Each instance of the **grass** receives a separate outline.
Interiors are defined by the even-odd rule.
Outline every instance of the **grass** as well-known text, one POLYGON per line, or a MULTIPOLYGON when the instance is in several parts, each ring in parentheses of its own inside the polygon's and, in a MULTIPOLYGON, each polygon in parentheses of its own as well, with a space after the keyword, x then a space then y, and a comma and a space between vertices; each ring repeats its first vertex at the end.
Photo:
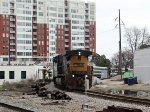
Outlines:
POLYGON ((15 82, 11 83, 7 82, 4 84, 0 86, 0 90, 3 91, 1 90, 15 91, 20 91, 24 90, 24 91, 33 84, 36 82, 32 79, 27 79, 29 80, 24 80, 19 82, 15 82))
MULTIPOLYGON (((36 80, 30 79, 26 80, 23 80, 19 82, 12 82, 14 83, 5 82, 5 84, 1 85, 0 86, 0 91, 6 90, 9 91, 15 91, 26 92, 31 91, 31 87, 30 89, 31 85, 32 85, 38 82, 42 82, 45 81, 41 79, 34 81, 36 80)), ((49 82, 48 83, 52 81, 50 79, 46 79, 45 82, 49 82)))
POLYGON ((4 90, 4 89, 3 85, 0 85, 0 91, 4 90))

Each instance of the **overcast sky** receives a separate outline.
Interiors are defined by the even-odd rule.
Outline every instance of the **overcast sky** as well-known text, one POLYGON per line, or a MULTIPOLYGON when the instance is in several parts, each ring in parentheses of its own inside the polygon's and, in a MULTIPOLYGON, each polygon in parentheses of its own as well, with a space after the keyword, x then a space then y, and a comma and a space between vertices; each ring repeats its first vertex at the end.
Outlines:
MULTIPOLYGON (((121 13, 121 19, 124 23, 126 27, 127 28, 136 26, 141 28, 146 27, 149 29, 150 27, 150 0, 96 0, 96 31, 97 38, 96 43, 97 50, 96 52, 101 55, 103 54, 106 55, 107 58, 111 59, 112 55, 117 52, 119 48, 118 44, 119 40, 119 37, 118 28, 115 28, 115 27, 118 22, 114 20, 117 16, 118 18, 118 9, 120 9, 121 13)), ((128 46, 125 40, 125 39, 122 42, 122 47, 128 46)), ((123 39, 125 28, 124 30, 124 26, 122 26, 122 37, 123 39)))

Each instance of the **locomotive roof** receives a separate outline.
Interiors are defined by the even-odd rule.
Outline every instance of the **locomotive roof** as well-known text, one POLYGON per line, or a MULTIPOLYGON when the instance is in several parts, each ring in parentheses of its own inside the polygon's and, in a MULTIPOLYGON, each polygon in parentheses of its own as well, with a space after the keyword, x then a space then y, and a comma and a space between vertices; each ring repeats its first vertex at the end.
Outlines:
POLYGON ((81 50, 72 50, 70 51, 66 51, 66 54, 64 55, 75 56, 73 55, 78 55, 80 52, 81 56, 87 56, 87 57, 93 54, 92 53, 91 51, 81 50))
POLYGON ((65 56, 69 56, 70 57, 75 55, 79 55, 79 51, 81 55, 82 56, 86 56, 87 57, 93 54, 92 53, 91 51, 81 50, 72 50, 70 51, 65 51, 67 52, 63 55, 58 55, 54 57, 53 58, 53 59, 57 59, 58 57, 65 56))

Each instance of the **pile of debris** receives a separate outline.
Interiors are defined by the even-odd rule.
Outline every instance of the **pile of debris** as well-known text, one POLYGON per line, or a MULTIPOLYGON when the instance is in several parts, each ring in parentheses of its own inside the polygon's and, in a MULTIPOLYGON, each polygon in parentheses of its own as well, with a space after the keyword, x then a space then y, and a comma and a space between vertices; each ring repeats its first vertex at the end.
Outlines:
POLYGON ((71 99, 68 95, 63 92, 57 91, 59 90, 55 90, 51 92, 51 99, 56 100, 71 100, 71 99))
POLYGON ((113 106, 108 106, 108 108, 107 109, 103 109, 103 111, 95 111, 98 112, 144 112, 142 110, 138 109, 125 107, 117 106, 115 108, 114 104, 113 106))
POLYGON ((46 97, 47 95, 47 88, 43 87, 47 84, 44 82, 39 82, 33 85, 31 85, 32 90, 31 94, 35 95, 36 94, 40 97, 46 97))
POLYGON ((59 90, 48 91, 46 87, 45 88, 46 83, 44 82, 39 82, 33 85, 31 85, 32 91, 27 94, 30 95, 36 95, 36 94, 40 97, 44 97, 49 98, 55 100, 71 100, 71 98, 66 94, 64 93, 66 92, 57 91, 59 90))

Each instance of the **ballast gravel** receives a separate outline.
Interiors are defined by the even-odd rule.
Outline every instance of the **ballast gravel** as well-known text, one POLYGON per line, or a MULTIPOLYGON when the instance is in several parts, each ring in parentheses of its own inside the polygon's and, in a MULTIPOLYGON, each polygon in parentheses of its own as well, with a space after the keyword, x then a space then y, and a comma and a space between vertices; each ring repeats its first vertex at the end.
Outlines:
MULTIPOLYGON (((19 94, 18 92, 17 94, 14 92, 0 92, 0 102, 5 103, 23 108, 37 112, 94 112, 103 110, 103 108, 107 108, 107 106, 111 106, 113 105, 118 106, 122 106, 126 107, 135 108, 143 110, 143 112, 150 112, 150 107, 142 105, 139 105, 126 103, 115 101, 108 100, 96 98, 89 97, 89 96, 76 93, 70 92, 65 92, 73 99, 69 101, 65 100, 53 100, 46 98, 42 98, 35 95, 22 95, 22 93, 19 94)), ((0 108, 0 112, 2 112, 1 109, 3 108, 0 108)))

